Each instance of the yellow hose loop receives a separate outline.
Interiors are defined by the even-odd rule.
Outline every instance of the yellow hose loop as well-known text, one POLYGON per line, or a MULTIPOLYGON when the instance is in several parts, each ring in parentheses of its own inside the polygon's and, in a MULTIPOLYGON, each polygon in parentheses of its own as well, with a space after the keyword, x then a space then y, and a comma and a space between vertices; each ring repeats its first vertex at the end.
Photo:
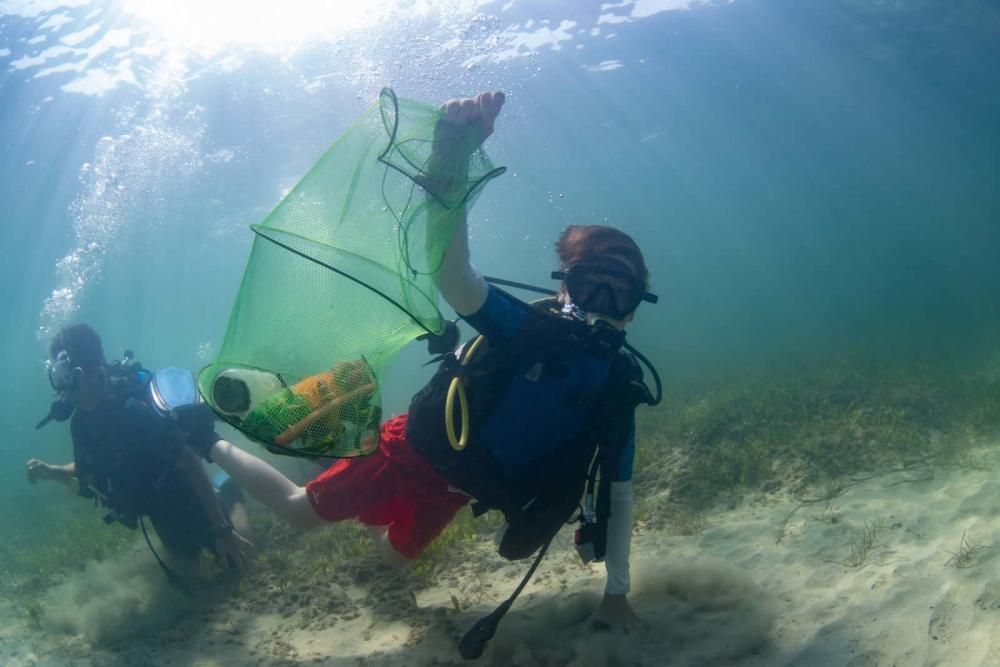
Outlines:
POLYGON ((450 444, 455 451, 464 450, 468 443, 468 405, 464 382, 457 377, 452 379, 446 398, 445 412, 447 433, 450 444), (454 414, 454 396, 458 394, 461 419, 461 433, 457 436, 455 432, 454 420, 450 417, 454 414))
MULTIPOLYGON (((464 380, 462 376, 457 376, 452 379, 446 396, 445 415, 444 414, 447 435, 451 446, 455 451, 463 451, 468 444, 469 436, 469 414, 468 399, 464 380), (454 423, 454 400, 457 393, 460 412, 460 433, 456 435, 454 423)), ((464 367, 469 363, 484 340, 484 336, 479 336, 472 343, 461 361, 460 366, 464 367)))

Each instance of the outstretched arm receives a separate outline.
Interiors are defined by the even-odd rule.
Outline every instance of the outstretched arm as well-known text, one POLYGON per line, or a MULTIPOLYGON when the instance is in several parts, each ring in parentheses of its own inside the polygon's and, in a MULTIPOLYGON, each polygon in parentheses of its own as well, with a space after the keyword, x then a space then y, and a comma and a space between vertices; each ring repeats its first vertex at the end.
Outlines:
MULTIPOLYGON (((434 149, 427 169, 430 187, 444 192, 450 187, 465 184, 468 172, 468 162, 471 155, 493 131, 494 123, 506 98, 502 92, 485 92, 472 99, 449 100, 442 107, 443 115, 435 131, 434 149)), ((466 209, 449 210, 433 199, 429 198, 429 239, 438 238, 439 234, 448 232, 448 224, 454 225, 454 230, 438 271, 435 276, 441 294, 460 316, 471 315, 481 308, 487 297, 487 283, 471 264, 469 251, 466 209)))
POLYGON ((39 480, 55 481, 64 484, 69 484, 72 479, 75 475, 75 463, 71 462, 63 465, 56 465, 50 464, 38 459, 30 459, 26 464, 26 472, 29 482, 34 483, 39 480))
POLYGON ((605 591, 606 595, 626 595, 630 590, 630 555, 631 537, 634 520, 634 503, 632 481, 611 482, 611 515, 608 520, 606 565, 607 577, 605 591))
POLYGON ((631 480, 611 483, 611 516, 608 521, 607 532, 607 551, 605 560, 607 575, 604 597, 594 617, 595 625, 621 630, 628 632, 638 627, 638 620, 628 601, 627 595, 630 590, 630 550, 633 521, 633 497, 631 480))
POLYGON ((639 622, 628 601, 627 595, 630 590, 630 560, 631 542, 634 519, 634 503, 632 478, 635 449, 635 430, 634 415, 629 414, 626 420, 620 421, 620 437, 624 438, 622 447, 617 450, 616 460, 610 468, 615 471, 610 486, 610 515, 607 526, 607 549, 605 557, 607 576, 605 594, 593 620, 595 626, 611 628, 628 632, 638 628, 639 622))

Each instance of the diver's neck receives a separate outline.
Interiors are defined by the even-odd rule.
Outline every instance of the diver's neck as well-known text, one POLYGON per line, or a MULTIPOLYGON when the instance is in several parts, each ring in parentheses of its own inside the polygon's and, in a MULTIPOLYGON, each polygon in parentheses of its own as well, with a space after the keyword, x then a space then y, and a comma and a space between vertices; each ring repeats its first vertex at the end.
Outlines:
POLYGON ((109 394, 107 378, 102 370, 98 381, 93 385, 89 387, 79 395, 72 398, 71 401, 75 409, 85 412, 92 412, 96 410, 103 401, 109 394))

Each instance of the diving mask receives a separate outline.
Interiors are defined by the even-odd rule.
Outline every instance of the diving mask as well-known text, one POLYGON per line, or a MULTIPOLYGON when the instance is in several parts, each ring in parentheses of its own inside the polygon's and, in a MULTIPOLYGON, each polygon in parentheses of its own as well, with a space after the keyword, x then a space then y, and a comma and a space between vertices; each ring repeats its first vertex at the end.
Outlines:
POLYGON ((599 257, 592 260, 575 264, 566 270, 553 272, 550 277, 564 282, 572 302, 583 311, 600 314, 616 320, 622 320, 629 316, 642 302, 657 303, 659 297, 646 291, 643 281, 636 277, 628 264, 614 257, 599 257))
POLYGON ((60 394, 65 394, 74 390, 78 387, 84 371, 78 366, 74 366, 67 351, 64 350, 59 352, 55 359, 47 361, 47 370, 50 383, 53 389, 60 394))

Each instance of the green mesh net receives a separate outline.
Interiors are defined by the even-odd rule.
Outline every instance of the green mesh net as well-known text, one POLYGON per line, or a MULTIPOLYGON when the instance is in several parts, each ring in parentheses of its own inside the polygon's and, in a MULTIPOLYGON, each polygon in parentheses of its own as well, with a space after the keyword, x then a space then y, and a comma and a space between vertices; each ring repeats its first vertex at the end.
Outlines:
POLYGON ((377 445, 381 406, 380 388, 389 366, 404 346, 421 335, 444 330, 433 279, 463 209, 471 204, 485 182, 502 173, 480 149, 450 174, 433 168, 434 178, 427 176, 434 146, 441 111, 435 107, 397 97, 385 88, 379 99, 351 129, 339 139, 262 223, 251 227, 257 234, 217 359, 198 374, 200 391, 219 416, 273 452, 298 456, 349 457, 370 453, 377 445))

